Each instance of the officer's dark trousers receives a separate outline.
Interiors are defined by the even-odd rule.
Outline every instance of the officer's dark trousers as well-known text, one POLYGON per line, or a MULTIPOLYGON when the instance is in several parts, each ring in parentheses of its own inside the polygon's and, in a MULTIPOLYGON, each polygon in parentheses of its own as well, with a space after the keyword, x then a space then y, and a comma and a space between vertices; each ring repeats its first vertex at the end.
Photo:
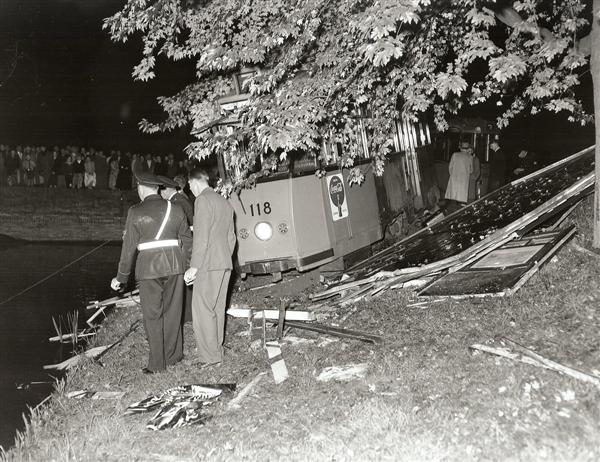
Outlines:
POLYGON ((173 365, 183 358, 182 329, 181 325, 184 287, 183 275, 174 275, 157 279, 139 280, 140 299, 142 307, 144 325, 149 345, 149 354, 148 369, 155 371, 163 370, 169 365, 173 365))
POLYGON ((192 307, 193 289, 193 285, 188 285, 190 286, 186 286, 184 293, 184 300, 183 317, 183 323, 192 322, 192 307))

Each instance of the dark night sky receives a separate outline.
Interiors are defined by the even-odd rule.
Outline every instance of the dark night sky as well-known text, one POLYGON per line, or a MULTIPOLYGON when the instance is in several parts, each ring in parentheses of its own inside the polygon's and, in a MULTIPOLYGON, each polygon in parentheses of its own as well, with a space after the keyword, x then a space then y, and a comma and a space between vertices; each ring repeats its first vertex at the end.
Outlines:
POLYGON ((142 135, 136 125, 144 115, 156 120, 162 115, 154 96, 172 94, 193 77, 193 67, 163 63, 159 70, 169 67, 168 77, 148 83, 132 82, 131 71, 140 56, 141 46, 139 40, 133 40, 125 44, 111 42, 106 32, 101 29, 102 19, 120 10, 125 0, 0 0, 0 75, 7 76, 16 41, 24 56, 19 60, 13 76, 0 88, 0 143, 82 144, 135 150, 178 151, 184 146, 187 139, 184 131, 169 135, 142 135))
MULTIPOLYGON (((154 96, 172 94, 193 78, 193 65, 159 62, 157 79, 149 83, 133 82, 130 72, 140 57, 141 45, 139 40, 130 40, 127 44, 113 43, 101 28, 102 19, 121 9, 125 0, 0 0, 0 76, 7 74, 16 41, 24 55, 11 78, 0 89, 0 143, 81 144, 109 148, 115 147, 136 151, 179 152, 189 139, 184 130, 168 135, 142 135, 137 128, 138 121, 146 115, 155 120, 163 117, 154 96)), ((545 156, 557 157, 593 143, 593 127, 582 129, 566 121, 566 117, 547 114, 535 117, 520 117, 502 134, 509 151, 527 147, 545 156)), ((590 99, 591 82, 588 77, 583 93, 586 99, 590 99)))

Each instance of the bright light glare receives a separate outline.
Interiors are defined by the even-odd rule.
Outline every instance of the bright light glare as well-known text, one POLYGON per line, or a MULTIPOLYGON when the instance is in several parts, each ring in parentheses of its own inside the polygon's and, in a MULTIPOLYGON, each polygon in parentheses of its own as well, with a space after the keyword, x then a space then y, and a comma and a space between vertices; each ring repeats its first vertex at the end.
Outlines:
POLYGON ((273 232, 272 226, 268 223, 264 222, 259 222, 261 223, 257 223, 254 229, 254 232, 256 236, 259 240, 266 241, 272 238, 273 232))

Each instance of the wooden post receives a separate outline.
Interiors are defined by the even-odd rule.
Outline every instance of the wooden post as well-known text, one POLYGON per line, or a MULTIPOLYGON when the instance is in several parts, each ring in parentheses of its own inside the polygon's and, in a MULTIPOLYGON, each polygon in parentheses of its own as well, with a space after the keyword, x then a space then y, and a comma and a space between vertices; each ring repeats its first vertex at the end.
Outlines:
POLYGON ((277 339, 282 340, 284 327, 286 311, 289 302, 286 298, 282 298, 280 303, 277 330, 277 339))

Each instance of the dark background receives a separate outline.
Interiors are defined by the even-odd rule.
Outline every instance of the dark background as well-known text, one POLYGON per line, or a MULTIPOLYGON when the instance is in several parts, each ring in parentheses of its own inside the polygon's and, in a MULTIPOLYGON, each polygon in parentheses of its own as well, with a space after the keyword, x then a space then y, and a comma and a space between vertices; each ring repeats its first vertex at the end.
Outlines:
MULTIPOLYGON (((0 0, 0 144, 78 144, 106 149, 115 148, 137 152, 180 153, 190 139, 185 128, 171 134, 145 135, 138 130, 138 122, 143 116, 158 121, 164 116, 154 97, 174 94, 193 78, 193 65, 158 61, 158 78, 146 83, 132 81, 131 72, 141 55, 141 42, 134 39, 124 44, 111 42, 107 33, 101 29, 102 19, 117 12, 126 0, 0 0), (16 68, 12 69, 17 43, 19 57, 16 68)), ((523 148, 535 151, 540 159, 553 160, 593 143, 593 126, 583 127, 567 122, 566 115, 543 114, 536 116, 519 116, 502 134, 502 145, 509 155, 523 148)), ((498 108, 490 106, 468 110, 473 115, 493 119, 498 108)), ((591 80, 588 72, 584 77, 582 96, 591 108, 591 80)))
POLYGON ((156 102, 155 96, 173 94, 193 78, 193 66, 168 63, 169 72, 165 72, 165 63, 158 64, 163 75, 148 83, 134 82, 130 74, 141 56, 141 42, 134 40, 124 44, 111 42, 107 32, 102 30, 102 19, 117 12, 124 4, 124 0, 0 0, 0 78, 5 79, 11 72, 17 43, 19 58, 11 76, 0 88, 0 143, 53 145, 80 144, 103 148, 117 148, 135 151, 166 152, 180 152, 189 140, 184 130, 165 135, 143 135, 136 126, 143 116, 157 121, 164 115, 156 102))

